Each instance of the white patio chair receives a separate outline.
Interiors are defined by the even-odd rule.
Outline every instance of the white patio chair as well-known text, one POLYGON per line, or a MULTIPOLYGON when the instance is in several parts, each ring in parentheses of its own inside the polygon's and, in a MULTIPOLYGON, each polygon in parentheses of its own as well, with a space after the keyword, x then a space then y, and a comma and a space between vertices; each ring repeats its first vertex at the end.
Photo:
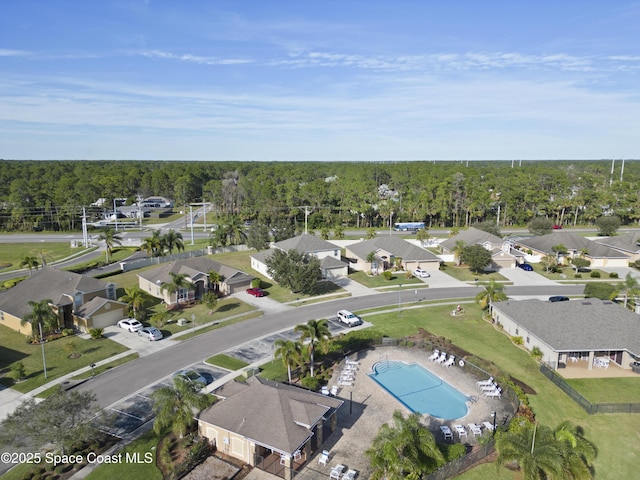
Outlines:
POLYGON ((338 387, 337 385, 333 385, 330 390, 330 395, 332 396, 336 396, 338 392, 338 387))
POLYGON ((435 361, 440 355, 440 353, 438 349, 435 349, 431 355, 427 358, 431 361, 435 361))
POLYGON ((480 425, 475 424, 473 423, 469 423, 468 426, 473 435, 476 436, 482 435, 482 431, 480 425))
POLYGON ((454 429, 455 429, 457 433, 460 438, 468 436, 466 428, 462 425, 454 425, 454 429))
POLYGON ((482 424, 488 431, 493 432, 494 428, 493 424, 492 423, 488 421, 483 421, 482 424))
POLYGON ((322 465, 326 466, 329 459, 329 455, 330 455, 329 451, 325 450, 324 449, 318 460, 318 463, 322 465))
POLYGON ((444 425, 443 424, 440 428, 444 436, 445 441, 446 440, 449 439, 453 439, 453 434, 451 430, 448 426, 444 425))
POLYGON ((340 480, 340 477, 345 467, 341 464, 339 464, 332 468, 332 469, 330 473, 330 479, 333 479, 340 480))
POLYGON ((493 380, 494 380, 492 376, 488 379, 483 381, 479 381, 475 384, 479 387, 493 384, 494 383, 493 380))
POLYGON ((354 480, 357 474, 357 471, 353 469, 349 469, 346 473, 342 475, 342 480, 354 480))

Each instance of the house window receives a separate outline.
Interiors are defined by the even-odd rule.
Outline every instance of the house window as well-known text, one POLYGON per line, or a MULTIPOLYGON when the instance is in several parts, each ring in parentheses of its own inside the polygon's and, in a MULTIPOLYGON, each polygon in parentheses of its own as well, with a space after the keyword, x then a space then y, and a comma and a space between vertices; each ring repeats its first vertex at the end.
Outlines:
POLYGON ((4 312, 2 311, 0 311, 0 321, 4 321, 5 320, 4 316, 4 312))
POLYGON ((108 284, 107 287, 107 298, 113 300, 117 299, 116 298, 116 294, 115 285, 113 284, 108 284))
POLYGON ((517 336, 519 334, 519 330, 520 329, 516 328, 515 333, 517 336))
POLYGON ((188 290, 181 288, 180 288, 177 293, 177 298, 180 299, 186 299, 188 296, 188 290))
POLYGON ((337 250, 334 251, 334 256, 337 257, 339 256, 339 251, 337 250))
POLYGON ((529 344, 530 342, 530 338, 528 335, 526 338, 526 343, 529 344))

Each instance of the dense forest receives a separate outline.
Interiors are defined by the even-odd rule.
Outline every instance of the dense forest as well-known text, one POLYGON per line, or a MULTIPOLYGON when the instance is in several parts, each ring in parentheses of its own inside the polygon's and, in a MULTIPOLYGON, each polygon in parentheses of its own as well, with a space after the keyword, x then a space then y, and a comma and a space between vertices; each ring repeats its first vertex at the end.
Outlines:
POLYGON ((502 226, 523 226, 535 216, 544 216, 562 225, 589 225, 602 215, 618 215, 623 225, 640 221, 640 161, 616 161, 612 174, 612 161, 504 161, 355 163, 351 162, 208 162, 96 161, 22 161, 0 160, 0 231, 30 231, 35 228, 62 231, 79 229, 82 209, 102 197, 108 200, 126 196, 131 203, 139 196, 163 196, 173 199, 176 205, 207 201, 220 215, 238 215, 242 220, 261 219, 265 221, 300 220, 308 208, 310 228, 337 225, 348 227, 388 226, 390 221, 425 221, 428 227, 462 227, 487 220, 496 221, 502 226))

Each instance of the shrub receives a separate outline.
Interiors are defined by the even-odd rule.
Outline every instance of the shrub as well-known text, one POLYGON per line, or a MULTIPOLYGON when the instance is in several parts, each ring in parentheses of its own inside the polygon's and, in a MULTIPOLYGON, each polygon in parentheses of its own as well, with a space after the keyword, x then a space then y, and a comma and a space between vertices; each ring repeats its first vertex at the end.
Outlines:
POLYGON ((260 288, 261 286, 261 279, 259 278, 254 278, 251 282, 251 287, 254 288, 260 288))
POLYGON ((609 278, 619 278, 619 277, 618 273, 614 272, 610 272, 609 274, 609 278))
POLYGON ((531 351, 531 356, 537 360, 540 360, 542 357, 542 351, 536 346, 534 346, 531 351))
POLYGON ((62 330, 62 336, 65 337, 75 334, 75 333, 74 329, 70 328, 66 328, 62 330))
POLYGON ((600 272, 598 271, 593 271, 590 273, 590 277, 593 278, 600 278, 601 276, 600 272))
POLYGON ((14 380, 18 381, 23 379, 26 377, 26 373, 24 364, 20 361, 13 363, 11 366, 11 372, 14 379, 14 380))
POLYGON ((584 293, 585 297, 589 297, 598 298, 603 300, 607 300, 612 297, 613 293, 616 291, 616 287, 614 285, 603 282, 591 282, 586 285, 584 289, 584 293))
POLYGON ((411 271, 407 270, 405 273, 405 277, 406 279, 410 279, 413 278, 413 275, 411 271))
POLYGON ((452 462, 452 461, 465 455, 466 453, 466 445, 459 443, 454 444, 438 444, 438 447, 447 462, 452 462))
MULTIPOLYGON (((216 307, 218 299, 216 294, 212 292, 206 292, 203 296, 203 301, 207 307, 207 308, 212 309, 216 307)), ((258 288, 260 287, 255 287, 258 288)))
POLYGON ((91 328, 89 331, 89 333, 92 339, 98 339, 102 338, 104 329, 102 328, 91 328))
POLYGON ((524 343, 523 337, 521 336, 512 336, 511 339, 515 345, 523 345, 524 343))
POLYGON ((319 386, 319 381, 316 377, 306 376, 301 379, 301 385, 306 388, 315 391, 317 391, 319 386))
POLYGON ((390 281, 393 277, 393 275, 391 271, 387 270, 382 273, 384 274, 382 274, 385 280, 390 281))

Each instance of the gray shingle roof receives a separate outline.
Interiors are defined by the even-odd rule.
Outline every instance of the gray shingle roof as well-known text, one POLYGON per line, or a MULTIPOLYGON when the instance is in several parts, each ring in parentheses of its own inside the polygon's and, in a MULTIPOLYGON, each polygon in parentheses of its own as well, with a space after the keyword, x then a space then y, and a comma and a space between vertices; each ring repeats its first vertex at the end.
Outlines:
POLYGON ((395 256, 402 258, 404 262, 411 261, 435 261, 439 262, 439 257, 428 251, 418 247, 396 236, 384 236, 349 245, 347 249, 360 258, 365 260, 369 253, 381 249, 389 252, 395 256))
POLYGON ((603 351, 626 350, 635 355, 640 355, 640 316, 615 303, 592 298, 560 302, 551 302, 534 299, 517 301, 509 300, 492 304, 495 310, 504 314, 558 352, 577 351, 603 351))
POLYGON ((588 252, 588 256, 592 258, 629 258, 624 254, 611 248, 570 232, 555 232, 541 236, 535 236, 521 239, 516 243, 549 254, 554 254, 552 247, 560 244, 564 245, 567 249, 579 251, 585 248, 588 252))
POLYGON ((188 275, 189 278, 194 279, 207 274, 211 271, 217 271, 224 279, 224 283, 231 285, 234 283, 248 281, 255 277, 206 257, 193 257, 187 259, 179 260, 162 264, 156 268, 137 274, 141 277, 153 283, 161 282, 160 284, 171 281, 170 273, 179 273, 188 275))
POLYGON ((201 413, 199 419, 204 422, 215 425, 238 434, 281 452, 290 454, 302 446, 311 434, 310 428, 328 414, 342 405, 343 401, 336 398, 325 396, 292 386, 272 382, 256 377, 250 377, 245 384, 233 383, 215 393, 225 398, 201 413))
POLYGON ((82 318, 88 319, 89 318, 104 305, 108 303, 121 307, 125 307, 127 304, 125 303, 107 299, 105 298, 96 296, 92 299, 75 310, 74 314, 82 318))
POLYGON ((339 249, 339 247, 314 235, 304 234, 299 236, 287 239, 274 244, 275 247, 282 250, 287 251, 294 249, 301 253, 313 253, 325 251, 330 251, 339 249))
POLYGON ((640 252, 640 232, 631 232, 626 234, 610 237, 599 238, 593 241, 595 242, 616 249, 621 250, 624 252, 635 253, 640 252))
POLYGON ((57 304, 67 304, 72 303, 71 299, 76 292, 86 293, 99 292, 106 296, 107 282, 83 275, 49 267, 33 272, 32 276, 23 281, 3 294, 0 298, 0 309, 21 319, 32 310, 27 301, 40 301, 48 298, 57 304))
POLYGON ((455 247, 457 241, 462 241, 467 245, 482 244, 488 242, 494 246, 501 245, 504 241, 502 238, 487 232, 471 227, 466 230, 462 231, 456 235, 443 241, 440 245, 444 248, 450 251, 455 247))

